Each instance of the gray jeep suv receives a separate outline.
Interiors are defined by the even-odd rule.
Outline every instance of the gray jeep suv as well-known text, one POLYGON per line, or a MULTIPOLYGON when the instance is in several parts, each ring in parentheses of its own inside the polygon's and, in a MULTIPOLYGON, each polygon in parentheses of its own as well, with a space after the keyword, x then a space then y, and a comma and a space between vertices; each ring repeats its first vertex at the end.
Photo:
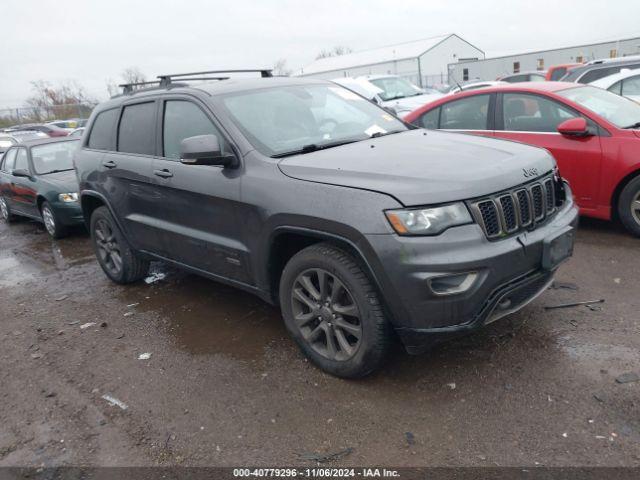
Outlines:
POLYGON ((518 143, 414 128, 349 90, 328 82, 294 78, 218 78, 208 83, 187 83, 213 72, 199 72, 178 81, 178 76, 162 76, 158 86, 132 91, 132 87, 94 109, 75 159, 83 211, 99 263, 108 277, 119 284, 137 281, 146 275, 150 260, 158 259, 248 291, 281 308, 287 328, 304 353, 321 368, 340 377, 362 377, 381 365, 396 334, 410 353, 421 353, 438 342, 471 331, 523 307, 548 287, 560 263, 571 255, 577 216, 569 186, 558 177, 554 160, 547 151, 518 143))

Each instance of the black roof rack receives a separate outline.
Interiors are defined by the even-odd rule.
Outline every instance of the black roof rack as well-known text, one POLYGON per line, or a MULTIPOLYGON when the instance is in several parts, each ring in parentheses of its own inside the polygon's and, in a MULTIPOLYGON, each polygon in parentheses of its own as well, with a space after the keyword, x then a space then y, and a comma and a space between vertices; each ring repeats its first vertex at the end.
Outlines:
POLYGON ((219 80, 227 79, 230 77, 200 77, 203 75, 230 73, 260 73, 262 78, 273 77, 271 69, 236 69, 234 70, 224 70, 204 71, 187 73, 159 75, 158 78, 161 86, 166 86, 172 83, 172 78, 177 78, 181 81, 196 80, 208 80, 212 79, 219 80))
POLYGON ((159 87, 160 81, 158 80, 154 81, 151 81, 139 82, 119 84, 118 86, 122 88, 123 88, 123 92, 124 94, 131 93, 134 91, 134 87, 138 86, 142 87, 150 85, 158 85, 159 87))
POLYGON ((207 76, 212 74, 231 73, 260 73, 262 78, 272 77, 272 69, 237 69, 235 70, 220 70, 162 75, 157 76, 158 80, 120 84, 119 87, 123 88, 123 95, 132 93, 136 90, 135 87, 146 87, 151 85, 162 88, 173 84, 178 85, 173 83, 174 78, 181 82, 192 81, 198 81, 215 80, 219 81, 231 78, 227 76, 207 76))

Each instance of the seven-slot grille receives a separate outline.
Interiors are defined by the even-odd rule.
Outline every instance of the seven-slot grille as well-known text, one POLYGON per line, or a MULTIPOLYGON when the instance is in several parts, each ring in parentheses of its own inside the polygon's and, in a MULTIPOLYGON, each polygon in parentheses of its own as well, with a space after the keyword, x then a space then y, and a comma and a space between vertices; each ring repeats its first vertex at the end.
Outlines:
POLYGON ((506 236, 542 222, 556 211, 556 197, 555 193, 556 183, 553 176, 551 175, 511 190, 499 193, 470 204, 472 212, 488 238, 493 239, 506 236))

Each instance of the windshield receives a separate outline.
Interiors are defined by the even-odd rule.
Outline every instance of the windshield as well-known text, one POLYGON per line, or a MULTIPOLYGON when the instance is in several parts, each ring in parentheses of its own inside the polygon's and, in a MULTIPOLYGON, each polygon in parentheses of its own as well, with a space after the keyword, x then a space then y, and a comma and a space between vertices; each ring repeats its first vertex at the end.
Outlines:
POLYGON ((637 124, 640 120, 640 104, 626 98, 617 95, 605 90, 590 86, 584 86, 561 91, 558 94, 590 110, 604 118, 619 128, 625 128, 637 124))
POLYGON ((36 174, 44 174, 51 173, 55 171, 73 170, 73 156, 79 144, 77 140, 59 142, 34 146, 31 148, 31 152, 33 164, 36 174))
POLYGON ((310 146, 318 148, 367 139, 374 136, 408 130, 405 125, 382 109, 351 91, 338 86, 316 85, 295 85, 240 92, 222 96, 222 103, 235 123, 255 147, 264 155, 275 156, 296 152, 310 146))
POLYGON ((397 77, 383 77, 385 78, 369 79, 370 82, 383 91, 379 94, 383 101, 387 101, 402 98, 419 95, 423 93, 421 89, 403 78, 397 77))

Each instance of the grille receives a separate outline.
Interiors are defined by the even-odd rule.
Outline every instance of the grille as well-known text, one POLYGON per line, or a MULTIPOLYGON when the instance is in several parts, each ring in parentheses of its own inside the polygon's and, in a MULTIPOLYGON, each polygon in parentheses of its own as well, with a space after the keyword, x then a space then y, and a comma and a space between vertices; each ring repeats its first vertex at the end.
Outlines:
POLYGON ((527 228, 533 228, 544 221, 554 213, 557 207, 556 188, 556 180, 551 174, 542 179, 526 184, 515 189, 499 193, 471 203, 470 206, 473 213, 488 238, 493 239, 512 234, 527 228))

